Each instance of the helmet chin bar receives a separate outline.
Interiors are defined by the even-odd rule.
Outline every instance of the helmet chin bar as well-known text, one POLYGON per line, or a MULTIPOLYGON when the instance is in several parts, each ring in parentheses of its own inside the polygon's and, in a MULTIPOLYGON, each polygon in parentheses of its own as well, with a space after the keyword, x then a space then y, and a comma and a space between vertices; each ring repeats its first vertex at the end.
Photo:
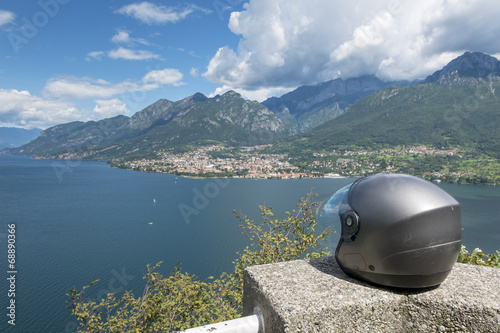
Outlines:
POLYGON ((447 193, 432 183, 413 176, 403 175, 388 175, 384 174, 365 177, 353 183, 348 192, 344 190, 345 194, 338 212, 341 224, 341 236, 335 252, 336 259, 343 271, 349 275, 358 279, 385 286, 404 288, 424 288, 439 285, 448 275, 457 259, 461 246, 461 208, 459 203, 447 193))

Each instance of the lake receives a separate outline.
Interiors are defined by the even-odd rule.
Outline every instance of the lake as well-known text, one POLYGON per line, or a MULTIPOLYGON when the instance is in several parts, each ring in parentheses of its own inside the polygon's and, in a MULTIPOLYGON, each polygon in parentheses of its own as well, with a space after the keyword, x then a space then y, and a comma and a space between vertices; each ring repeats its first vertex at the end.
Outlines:
MULTIPOLYGON (((20 156, 0 155, 0 261, 4 278, 0 279, 1 308, 5 312, 1 315, 0 332, 76 332, 76 323, 66 306, 68 288, 80 288, 99 278, 100 283, 88 290, 87 299, 96 299, 107 293, 133 289, 135 294, 142 293, 144 275, 147 265, 163 261, 159 271, 166 276, 176 263, 180 261, 183 269, 202 278, 230 271, 237 252, 243 249, 248 243, 232 210, 242 211, 254 220, 260 217, 258 206, 262 204, 273 207, 278 217, 293 209, 299 198, 312 191, 318 194, 318 201, 325 200, 352 179, 258 180, 234 179, 189 179, 166 174, 145 173, 112 168, 101 162, 37 160, 20 156), (8 288, 7 237, 9 224, 16 224, 16 326, 7 324, 8 288)), ((476 246, 489 253, 500 248, 500 188, 492 186, 438 184, 462 204, 463 242, 471 252, 476 246)), ((333 234, 327 244, 332 253, 337 243, 333 234)), ((325 227, 331 222, 321 216, 320 224, 325 227)), ((333 230, 339 230, 339 226, 332 225, 333 230)))

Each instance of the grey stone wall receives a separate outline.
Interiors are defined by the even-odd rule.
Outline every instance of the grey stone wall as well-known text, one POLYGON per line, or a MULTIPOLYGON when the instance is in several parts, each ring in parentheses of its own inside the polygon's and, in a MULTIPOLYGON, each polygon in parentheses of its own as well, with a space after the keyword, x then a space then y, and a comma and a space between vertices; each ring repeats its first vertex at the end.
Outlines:
POLYGON ((252 315, 255 307, 260 307, 264 318, 265 332, 435 332, 500 332, 500 269, 462 264, 456 264, 448 277, 439 287, 422 290, 399 290, 371 285, 351 278, 343 273, 333 257, 326 257, 307 261, 303 260, 250 267, 245 272, 244 299, 244 315, 252 315))

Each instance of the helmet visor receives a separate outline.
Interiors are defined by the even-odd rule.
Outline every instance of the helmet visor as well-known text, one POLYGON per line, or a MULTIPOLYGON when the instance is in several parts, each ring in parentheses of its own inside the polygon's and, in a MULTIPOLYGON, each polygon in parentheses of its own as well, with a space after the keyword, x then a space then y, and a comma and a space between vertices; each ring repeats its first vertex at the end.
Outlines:
POLYGON ((348 205, 348 195, 351 187, 354 182, 352 182, 344 186, 331 196, 327 202, 324 207, 324 214, 329 217, 338 217, 340 211, 345 211, 345 205, 349 206, 348 205))
POLYGON ((349 204, 348 201, 350 190, 357 181, 357 180, 346 185, 340 189, 333 195, 330 198, 324 206, 324 215, 334 223, 340 224, 341 228, 341 238, 345 240, 354 240, 350 238, 357 232, 359 225, 359 218, 349 204))

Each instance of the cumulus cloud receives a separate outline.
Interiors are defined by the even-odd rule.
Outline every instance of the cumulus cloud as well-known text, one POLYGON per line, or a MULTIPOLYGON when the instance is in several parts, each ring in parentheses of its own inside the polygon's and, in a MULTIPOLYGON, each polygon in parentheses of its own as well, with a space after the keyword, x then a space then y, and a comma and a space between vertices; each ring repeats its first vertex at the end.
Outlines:
POLYGON ((118 115, 122 115, 126 114, 130 112, 127 107, 126 103, 117 98, 107 100, 95 100, 96 104, 94 108, 92 113, 92 117, 94 120, 98 120, 106 118, 110 118, 118 115))
POLYGON ((124 81, 119 83, 113 84, 105 80, 86 77, 62 76, 50 79, 46 84, 43 91, 44 95, 51 98, 82 99, 108 99, 118 95, 144 91, 151 91, 159 88, 164 85, 172 85, 177 86, 182 84, 183 75, 176 69, 153 70, 147 73, 140 81, 124 81))
POLYGON ((0 89, 0 124, 12 124, 27 128, 39 127, 43 129, 58 124, 82 119, 89 111, 77 109, 72 103, 63 100, 77 100, 94 99, 96 103, 91 115, 91 119, 101 119, 129 113, 126 103, 122 102, 117 96, 141 92, 153 91, 167 85, 179 86, 185 83, 181 81, 184 75, 176 69, 167 68, 159 70, 154 70, 147 73, 140 79, 135 81, 129 80, 114 84, 102 79, 95 79, 87 77, 61 76, 48 80, 43 90, 43 97, 34 96, 27 91, 20 91, 13 89, 0 89))
POLYGON ((480 51, 492 54, 500 53, 500 41, 498 37, 500 30, 500 2, 493 0, 471 0, 373 1, 287 0, 250 0, 245 6, 243 11, 231 13, 229 24, 231 31, 241 37, 237 48, 221 47, 209 63, 207 70, 203 75, 211 82, 235 88, 250 90, 278 87, 290 87, 324 81, 340 76, 344 78, 373 74, 383 79, 415 79, 425 77, 466 51, 480 51))
POLYGON ((144 1, 146 2, 136 3, 124 6, 117 10, 116 13, 123 14, 134 18, 146 24, 151 25, 171 23, 175 23, 186 18, 189 15, 195 12, 209 13, 212 11, 191 4, 183 8, 177 8, 158 5, 144 1))
POLYGON ((144 86, 152 85, 156 85, 160 86, 169 84, 170 85, 178 86, 183 84, 181 80, 182 80, 183 76, 177 69, 171 69, 167 68, 162 70, 154 70, 147 73, 142 79, 144 86))
POLYGON ((9 11, 4 10, 0 10, 0 26, 2 26, 9 23, 13 21, 15 17, 15 14, 9 11))
POLYGON ((0 89, 0 124, 12 124, 30 129, 31 128, 39 128, 43 129, 58 124, 78 120, 85 114, 85 111, 75 108, 72 104, 64 102, 44 99, 36 96, 31 95, 28 91, 20 91, 13 89, 0 89))

